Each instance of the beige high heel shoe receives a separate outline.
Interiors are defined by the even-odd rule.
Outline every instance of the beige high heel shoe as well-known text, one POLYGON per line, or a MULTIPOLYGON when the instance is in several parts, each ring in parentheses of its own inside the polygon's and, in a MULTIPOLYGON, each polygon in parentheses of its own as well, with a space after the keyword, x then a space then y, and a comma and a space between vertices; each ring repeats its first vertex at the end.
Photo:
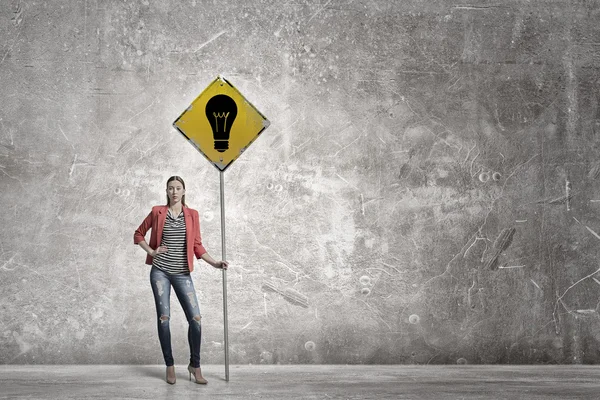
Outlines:
POLYGON ((173 378, 171 381, 169 378, 169 367, 167 367, 166 372, 166 382, 169 384, 175 384, 176 382, 176 378, 174 370, 174 365, 173 367, 173 378))
MULTIPOLYGON (((203 378, 200 371, 200 377, 199 379, 196 375, 196 368, 193 368, 190 363, 188 366, 189 378, 190 382, 191 380, 191 376, 193 375, 195 379, 195 383, 200 384, 206 384, 208 383, 206 379, 203 378)), ((200 370, 201 369, 199 367, 198 370, 200 370)))

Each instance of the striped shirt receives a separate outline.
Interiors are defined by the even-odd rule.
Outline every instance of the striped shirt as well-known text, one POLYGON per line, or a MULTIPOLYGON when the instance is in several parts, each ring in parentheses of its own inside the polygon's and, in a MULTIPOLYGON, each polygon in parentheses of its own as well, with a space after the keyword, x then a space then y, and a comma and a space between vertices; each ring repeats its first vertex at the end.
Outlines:
POLYGON ((182 210, 178 217, 173 217, 169 209, 165 222, 162 234, 161 246, 166 246, 168 251, 165 253, 160 253, 153 257, 153 261, 152 265, 170 274, 177 274, 190 273, 187 260, 186 231, 185 218, 182 210))

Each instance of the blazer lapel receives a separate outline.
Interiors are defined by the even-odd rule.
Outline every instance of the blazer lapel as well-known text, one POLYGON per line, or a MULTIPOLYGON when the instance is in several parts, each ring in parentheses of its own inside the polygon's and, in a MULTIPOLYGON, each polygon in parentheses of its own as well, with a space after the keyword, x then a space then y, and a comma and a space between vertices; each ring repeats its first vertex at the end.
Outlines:
POLYGON ((192 230, 192 218, 191 214, 189 210, 185 205, 183 209, 185 224, 186 228, 185 227, 186 233, 186 242, 192 237, 190 233, 192 230))
POLYGON ((168 212, 167 207, 166 207, 159 209, 158 213, 157 240, 158 246, 161 246, 163 228, 166 220, 167 212, 168 212))

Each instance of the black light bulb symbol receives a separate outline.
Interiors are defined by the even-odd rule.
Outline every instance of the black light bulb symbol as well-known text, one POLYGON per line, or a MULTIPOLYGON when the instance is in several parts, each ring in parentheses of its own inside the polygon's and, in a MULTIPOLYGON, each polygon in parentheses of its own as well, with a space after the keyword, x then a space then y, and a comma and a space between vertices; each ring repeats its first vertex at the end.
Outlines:
POLYGON ((229 147, 229 143, 230 131, 237 114, 237 106, 234 100, 230 97, 223 94, 219 94, 208 100, 205 110, 207 118, 212 128, 214 140, 214 149, 220 152, 225 152, 229 147))

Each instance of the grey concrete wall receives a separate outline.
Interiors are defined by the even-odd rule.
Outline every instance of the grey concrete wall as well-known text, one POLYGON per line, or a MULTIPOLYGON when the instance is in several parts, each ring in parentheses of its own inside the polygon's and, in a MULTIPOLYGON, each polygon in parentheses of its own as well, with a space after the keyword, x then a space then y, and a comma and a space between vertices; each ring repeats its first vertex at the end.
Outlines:
MULTIPOLYGON (((230 349, 231 363, 590 363, 599 360, 600 320, 598 315, 600 220, 600 101, 600 3, 593 1, 324 0, 318 1, 54 1, 6 0, 0 4, 0 205, 0 363, 162 363, 144 250, 133 245, 132 234, 154 204, 164 204, 166 178, 179 174, 186 180, 188 203, 200 212, 204 244, 215 258, 220 256, 219 176, 217 172, 170 124, 218 74, 223 74, 273 123, 226 173, 230 349)), ((203 313, 203 363, 222 363, 221 273, 200 261, 193 275, 203 313)), ((173 297, 172 331, 176 362, 187 362, 186 320, 173 297)))

